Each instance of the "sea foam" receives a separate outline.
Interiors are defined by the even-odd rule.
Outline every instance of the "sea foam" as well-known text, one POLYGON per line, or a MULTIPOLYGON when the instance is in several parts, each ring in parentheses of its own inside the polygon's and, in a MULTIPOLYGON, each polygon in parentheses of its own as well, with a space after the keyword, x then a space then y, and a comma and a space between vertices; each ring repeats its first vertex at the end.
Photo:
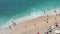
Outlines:
POLYGON ((15 21, 15 23, 22 23, 22 22, 30 20, 41 16, 46 16, 47 14, 50 15, 55 15, 57 14, 55 13, 59 14, 60 12, 60 8, 58 8, 54 9, 46 10, 43 11, 39 10, 34 12, 32 12, 30 14, 23 17, 19 17, 13 20, 12 17, 9 22, 8 20, 8 23, 4 26, 0 28, 2 28, 6 27, 12 24, 12 21, 15 21), (54 11, 56 10, 57 12, 56 13, 54 11), (44 11, 47 12, 44 14, 44 11))

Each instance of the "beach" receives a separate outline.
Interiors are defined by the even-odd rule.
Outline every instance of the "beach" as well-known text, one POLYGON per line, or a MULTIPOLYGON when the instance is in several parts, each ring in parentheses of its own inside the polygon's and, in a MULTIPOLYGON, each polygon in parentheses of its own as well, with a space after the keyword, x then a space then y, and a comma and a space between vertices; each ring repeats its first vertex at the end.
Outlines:
POLYGON ((48 33, 51 34, 55 34, 59 29, 59 34, 60 32, 60 3, 59 5, 60 1, 60 0, 0 0, 0 34, 40 34, 38 33, 43 34, 48 33), (50 31, 51 29, 52 31, 53 32, 50 31), (58 29, 58 30, 57 31, 57 29, 58 29))
MULTIPOLYGON (((59 16, 53 15, 49 15, 51 16, 46 17, 48 16, 42 16, 32 19, 31 19, 27 21, 22 22, 24 23, 19 23, 15 25, 17 26, 13 26, 13 24, 9 25, 11 26, 11 30, 9 27, 6 27, 2 29, 0 29, 0 34, 37 34, 37 32, 41 32, 39 33, 44 34, 44 32, 46 32, 49 27, 50 26, 54 26, 54 22, 58 21, 56 22, 60 23, 60 16, 58 15, 59 16), (48 19, 48 24, 47 21, 47 17, 48 19), (55 19, 56 17, 56 21, 55 19)), ((50 34, 55 34, 55 31, 54 31, 50 34)))

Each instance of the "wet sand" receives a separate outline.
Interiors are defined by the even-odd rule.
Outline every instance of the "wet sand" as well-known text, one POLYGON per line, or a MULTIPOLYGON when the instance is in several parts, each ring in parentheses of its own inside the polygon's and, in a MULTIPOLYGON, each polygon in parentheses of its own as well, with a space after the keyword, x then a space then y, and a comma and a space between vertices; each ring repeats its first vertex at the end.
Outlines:
MULTIPOLYGON (((56 16, 52 15, 53 16, 49 15, 47 18, 47 16, 41 16, 37 18, 29 20, 30 21, 24 21, 23 23, 19 23, 15 26, 11 25, 10 24, 11 28, 10 30, 9 27, 6 27, 0 30, 0 34, 37 34, 37 32, 41 32, 39 33, 44 34, 44 32, 46 32, 49 27, 50 26, 54 26, 55 28, 54 22, 56 22, 57 21, 60 25, 60 16, 56 16), (56 17, 56 21, 55 19, 56 17), (46 22, 48 21, 48 23, 46 22), (47 19, 48 17, 48 20, 47 19)), ((48 33, 51 34, 55 34, 55 30, 54 29, 52 33, 48 33)))

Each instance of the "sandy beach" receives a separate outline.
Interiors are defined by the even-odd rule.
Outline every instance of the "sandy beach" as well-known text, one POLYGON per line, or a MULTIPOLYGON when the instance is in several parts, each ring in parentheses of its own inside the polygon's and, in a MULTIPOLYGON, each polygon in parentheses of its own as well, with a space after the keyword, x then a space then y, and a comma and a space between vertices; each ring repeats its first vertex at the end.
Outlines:
POLYGON ((0 0, 0 34, 60 34, 60 0, 0 0))
MULTIPOLYGON (((0 29, 0 34, 37 34, 37 32, 40 32, 40 34, 44 34, 44 32, 46 32, 49 27, 50 26, 54 26, 55 28, 54 22, 56 22, 60 23, 60 16, 51 15, 53 16, 49 15, 47 18, 47 16, 41 16, 37 18, 29 20, 30 21, 24 21, 23 23, 19 23, 15 25, 17 26, 9 25, 11 26, 11 30, 9 27, 6 27, 2 29, 0 29), (56 17, 56 21, 55 19, 56 17), (48 21, 48 23, 46 22, 48 21), (48 20, 47 19, 48 17, 48 20)), ((52 33, 49 34, 55 34, 55 33, 54 29, 52 33)))

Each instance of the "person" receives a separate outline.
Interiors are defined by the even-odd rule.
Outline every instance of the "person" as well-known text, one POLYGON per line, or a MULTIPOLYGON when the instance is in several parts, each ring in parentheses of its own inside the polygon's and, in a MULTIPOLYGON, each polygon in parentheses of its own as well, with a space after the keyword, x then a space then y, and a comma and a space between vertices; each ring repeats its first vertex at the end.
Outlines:
POLYGON ((55 20, 57 20, 56 17, 55 20))
POLYGON ((48 14, 47 17, 48 19, 48 14))
POLYGON ((54 12, 56 13, 56 9, 54 12))
POLYGON ((48 21, 48 18, 47 19, 48 21))
POLYGON ((16 25, 16 24, 13 20, 12 22, 15 27, 16 25))
POLYGON ((56 15, 57 16, 58 16, 57 12, 56 15))
POLYGON ((27 28, 27 26, 24 27, 27 28))
POLYGON ((56 22, 55 21, 55 26, 58 27, 58 23, 56 22))
POLYGON ((40 34, 40 32, 36 33, 39 34, 40 34))
POLYGON ((59 15, 60 17, 60 12, 59 15))
POLYGON ((10 29, 12 29, 10 25, 9 28, 10 29))
POLYGON ((48 29, 48 32, 52 33, 50 32, 52 32, 51 25, 48 29))
POLYGON ((46 21, 47 23, 49 22, 47 21, 46 21))
POLYGON ((34 26, 36 26, 36 23, 34 23, 34 26))
POLYGON ((44 15, 46 13, 44 10, 44 15))

